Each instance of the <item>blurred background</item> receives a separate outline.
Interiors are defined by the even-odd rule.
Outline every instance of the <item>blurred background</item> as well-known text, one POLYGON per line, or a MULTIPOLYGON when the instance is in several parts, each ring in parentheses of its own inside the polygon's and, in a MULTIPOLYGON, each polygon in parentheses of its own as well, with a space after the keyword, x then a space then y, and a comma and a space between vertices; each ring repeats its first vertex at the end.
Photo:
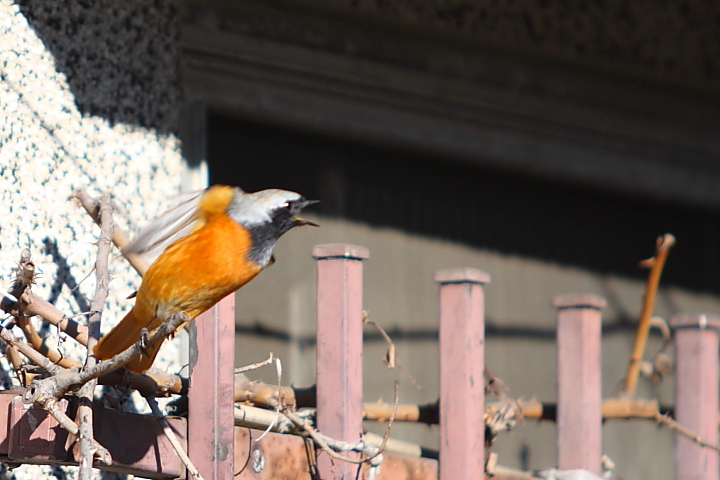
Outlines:
MULTIPOLYGON (((548 302, 556 294, 575 291, 598 293, 609 300, 603 315, 603 394, 617 395, 626 369, 647 273, 636 264, 653 254, 656 236, 671 231, 679 240, 667 263, 656 313, 666 318, 677 312, 718 311, 720 216, 720 42, 716 36, 720 9, 705 2, 629 2, 349 1, 289 1, 188 2, 181 37, 186 108, 198 110, 185 146, 198 141, 198 160, 208 161, 210 182, 233 182, 251 190, 272 187, 289 188, 321 201, 313 213, 323 228, 294 230, 279 243, 276 264, 238 294, 237 362, 252 363, 271 350, 283 356, 291 383, 313 384, 314 265, 309 253, 314 243, 349 242, 369 247, 372 256, 365 263, 365 309, 393 336, 402 363, 423 389, 418 391, 404 374, 386 371, 381 361, 386 343, 374 330, 366 328, 365 401, 392 400, 392 377, 401 379, 401 401, 426 403, 437 397, 437 287, 431 279, 435 269, 467 265, 487 270, 493 279, 487 287, 487 366, 518 396, 555 400, 555 315, 548 302)), ((607 421, 604 428, 604 451, 614 460, 621 478, 672 478, 672 434, 647 421, 607 421)), ((521 468, 546 468, 555 464, 555 424, 528 421, 495 443, 500 463, 521 468)), ((436 431, 430 427, 397 425, 393 435, 437 447, 436 431)), ((642 379, 638 395, 672 404, 672 378, 658 384, 642 379)), ((652 334, 648 358, 659 349, 659 334, 652 334)))

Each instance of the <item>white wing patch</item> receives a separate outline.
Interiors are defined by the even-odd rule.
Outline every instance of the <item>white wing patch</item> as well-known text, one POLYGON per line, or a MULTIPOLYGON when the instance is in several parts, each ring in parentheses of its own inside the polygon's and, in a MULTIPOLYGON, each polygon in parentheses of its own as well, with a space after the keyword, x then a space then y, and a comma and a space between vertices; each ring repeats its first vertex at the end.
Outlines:
POLYGON ((179 204, 166 212, 139 231, 134 240, 124 249, 122 253, 136 253, 144 255, 150 263, 163 252, 166 247, 176 240, 190 233, 192 226, 196 219, 197 205, 205 190, 202 190, 181 195, 179 204))

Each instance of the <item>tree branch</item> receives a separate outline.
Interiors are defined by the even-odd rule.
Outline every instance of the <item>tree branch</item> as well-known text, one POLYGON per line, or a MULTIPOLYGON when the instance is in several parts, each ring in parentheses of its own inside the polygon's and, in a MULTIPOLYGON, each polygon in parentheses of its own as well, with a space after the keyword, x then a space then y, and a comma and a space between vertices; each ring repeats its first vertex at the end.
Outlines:
POLYGON ((650 265, 650 272, 648 276, 643 308, 637 329, 625 381, 623 395, 631 398, 635 393, 642 360, 644 353, 651 323, 651 318, 660 279, 664 265, 671 248, 675 243, 675 237, 669 233, 657 238, 655 256, 643 262, 640 265, 650 265))
MULTIPOLYGON (((96 288, 91 305, 91 314, 88 320, 88 350, 85 368, 91 368, 96 365, 97 359, 91 352, 100 337, 102 313, 108 294, 109 273, 108 268, 108 259, 110 251, 113 228, 112 207, 106 195, 100 203, 100 221, 101 231, 98 242, 98 252, 95 266, 96 278, 96 288)), ((92 470, 94 457, 96 452, 93 428, 93 412, 92 405, 97 378, 93 378, 83 385, 78 392, 80 402, 78 408, 77 419, 79 430, 79 450, 74 449, 79 465, 79 480, 92 480, 92 470)))
MULTIPOLYGON (((100 224, 100 210, 99 206, 100 202, 97 199, 90 197, 84 189, 78 189, 71 194, 70 198, 74 199, 79 202, 96 223, 100 224)), ((137 272, 142 277, 150 265, 142 255, 134 253, 126 254, 123 255, 137 272)), ((130 242, 126 233, 115 224, 112 235, 112 240, 115 245, 121 252, 130 242)))
POLYGON ((107 374, 124 366, 142 353, 146 346, 150 347, 159 343, 175 332, 178 328, 189 320, 189 316, 183 312, 169 316, 160 326, 149 333, 145 342, 141 339, 126 350, 116 355, 111 359, 98 362, 96 365, 86 368, 82 371, 72 375, 62 377, 56 376, 33 381, 23 394, 23 402, 28 403, 35 403, 42 404, 47 398, 59 398, 72 389, 77 388, 92 379, 107 374))
POLYGON ((53 363, 65 368, 79 368, 83 365, 81 363, 63 355, 57 350, 49 346, 46 341, 41 338, 31 323, 29 318, 24 316, 16 317, 17 326, 21 328, 27 339, 34 349, 49 359, 53 363))
POLYGON ((52 362, 46 357, 26 343, 21 341, 15 337, 9 329, 0 327, 0 337, 8 346, 12 347, 52 375, 56 375, 64 370, 66 370, 52 362))
POLYGON ((160 409, 154 397, 148 394, 145 398, 153 413, 161 425, 163 431, 188 471, 190 473, 194 480, 205 480, 186 453, 160 409))

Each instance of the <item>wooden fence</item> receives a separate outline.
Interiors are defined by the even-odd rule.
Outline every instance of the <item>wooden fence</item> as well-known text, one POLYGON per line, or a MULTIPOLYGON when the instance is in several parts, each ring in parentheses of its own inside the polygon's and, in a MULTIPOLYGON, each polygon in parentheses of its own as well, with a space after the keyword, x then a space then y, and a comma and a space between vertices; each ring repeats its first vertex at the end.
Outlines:
MULTIPOLYGON (((335 460, 319 450, 316 467, 308 456, 304 440, 297 436, 272 434, 255 444, 260 432, 234 426, 233 366, 234 362, 234 299, 231 295, 193 323, 198 345, 191 349, 188 420, 174 419, 173 428, 186 441, 189 454, 206 480, 257 479, 309 479, 315 467, 321 479, 357 479, 360 466, 335 460)), ((484 287, 490 280, 488 273, 470 267, 436 271, 435 280, 439 285, 440 438, 439 461, 386 454, 378 479, 480 479, 485 466, 484 373, 484 287)), ((362 263, 370 254, 364 247, 344 244, 316 245, 312 253, 317 262, 317 427, 321 432, 339 440, 356 441, 362 434, 362 263)), ((601 312, 606 300, 593 294, 565 294, 552 299, 557 311, 557 448, 559 469, 585 469, 601 475, 602 435, 601 359, 601 312)), ((676 356, 676 391, 675 416, 678 421, 710 442, 718 443, 718 317, 706 315, 680 315, 672 318, 676 356)), ((97 439, 110 450, 117 464, 114 469, 147 477, 166 478, 184 475, 184 469, 152 418, 97 408, 97 439)), ((4 438, 0 432, 0 452, 6 462, 70 464, 66 440, 52 418, 39 408, 23 405, 15 395, 0 395, 0 419, 9 425, 4 438)), ((678 435, 676 450, 676 480, 719 480, 718 452, 678 435)))

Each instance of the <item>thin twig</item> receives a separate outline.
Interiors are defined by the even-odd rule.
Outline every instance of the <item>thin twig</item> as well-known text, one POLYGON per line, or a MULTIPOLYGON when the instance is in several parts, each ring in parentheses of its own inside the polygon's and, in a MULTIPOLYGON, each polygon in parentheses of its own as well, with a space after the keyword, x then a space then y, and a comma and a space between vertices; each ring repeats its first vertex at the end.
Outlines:
POLYGON ((395 394, 393 414, 391 415, 380 448, 367 443, 363 438, 353 442, 344 441, 333 439, 319 432, 314 428, 304 419, 292 412, 288 411, 284 412, 285 416, 291 420, 297 426, 303 429, 315 442, 320 447, 332 458, 338 460, 354 464, 360 464, 369 463, 371 466, 371 472, 370 476, 375 476, 377 468, 382 460, 382 453, 386 445, 395 416, 399 399, 399 383, 396 379, 395 386, 395 394), (341 451, 357 451, 364 455, 359 458, 348 457, 339 453, 341 451))
POLYGON ((186 453, 173 431, 159 407, 154 397, 150 395, 145 395, 145 398, 153 413, 161 425, 163 431, 188 471, 195 480, 204 480, 200 473, 186 453))
POLYGON ((235 374, 243 373, 247 371, 254 370, 258 369, 264 366, 271 364, 276 358, 272 352, 270 352, 269 356, 266 360, 245 366, 237 368, 234 371, 235 374))
POLYGON ((75 286, 71 289, 72 292, 77 291, 82 284, 94 273, 96 269, 96 268, 95 264, 91 269, 83 278, 79 280, 75 286))
POLYGON ((667 415, 662 414, 657 411, 654 417, 656 421, 667 426, 685 436, 700 445, 720 452, 720 445, 707 441, 692 431, 682 425, 667 415))
POLYGON ((657 238, 655 256, 641 263, 643 265, 649 264, 651 269, 648 277, 643 307, 635 338, 625 381, 623 395, 631 397, 635 394, 642 360, 646 346, 651 322, 652 313, 660 279, 664 265, 671 248, 675 243, 675 237, 668 233, 657 238))
MULTIPOLYGON (((353 458, 337 453, 336 450, 341 451, 365 451, 366 444, 360 440, 352 442, 342 441, 335 440, 320 433, 306 421, 293 412, 287 411, 283 413, 296 425, 305 431, 315 442, 319 446, 334 459, 340 460, 355 464, 362 464, 368 461, 364 458, 353 458), (330 448, 332 444, 336 448, 330 448)), ((373 455, 376 451, 376 447, 372 447, 373 455)))
MULTIPOLYGON (((278 419, 283 402, 282 395, 282 364, 280 358, 275 358, 276 369, 277 373, 277 396, 278 400, 277 404, 275 408, 275 416, 271 423, 263 433, 258 438, 253 441, 257 443, 262 440, 271 430, 273 426, 278 419)), ((272 358, 274 354, 270 353, 270 358, 272 358)))
POLYGON ((418 384, 412 376, 402 364, 396 352, 396 346, 387 332, 376 322, 369 318, 370 311, 363 311, 363 323, 367 323, 375 326, 388 344, 388 349, 383 360, 388 369, 394 369, 396 365, 418 390, 422 390, 422 386, 418 384))
POLYGON ((388 425, 385 432, 383 436, 383 440, 381 445, 376 453, 366 459, 366 461, 369 461, 381 454, 385 449, 394 420, 396 415, 399 402, 399 382, 397 379, 395 382, 394 397, 393 410, 388 422, 388 425))

